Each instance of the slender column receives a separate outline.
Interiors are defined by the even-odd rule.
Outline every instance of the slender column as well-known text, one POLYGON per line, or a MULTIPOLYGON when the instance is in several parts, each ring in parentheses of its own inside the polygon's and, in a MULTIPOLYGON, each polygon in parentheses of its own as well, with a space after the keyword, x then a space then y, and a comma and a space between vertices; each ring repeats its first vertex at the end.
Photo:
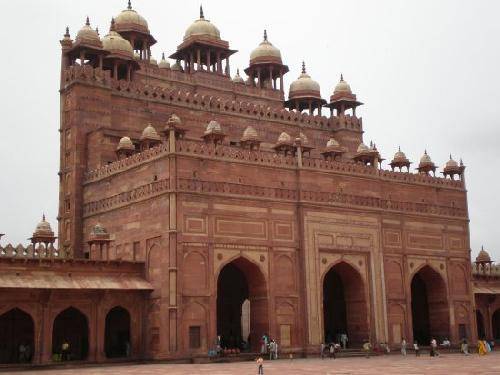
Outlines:
POLYGON ((230 76, 230 65, 229 56, 227 56, 226 59, 226 63, 225 74, 228 76, 230 76))
POLYGON ((118 79, 118 66, 117 61, 114 61, 113 64, 113 77, 114 79, 118 79))
POLYGON ((261 84, 261 69, 259 66, 257 69, 257 85, 260 89, 262 87, 261 84))
POLYGON ((103 56, 101 55, 99 55, 99 68, 102 69, 103 67, 103 56))
POLYGON ((280 73, 280 90, 281 92, 285 91, 283 89, 283 70, 281 70, 280 73))
POLYGON ((144 40, 143 40, 141 44, 141 49, 140 58, 141 60, 145 60, 146 50, 146 44, 144 40))
POLYGON ((80 53, 80 60, 81 60, 80 62, 82 66, 84 65, 85 57, 85 51, 82 50, 80 53))
POLYGON ((210 68, 211 64, 210 57, 210 52, 211 52, 209 48, 207 51, 207 70, 209 73, 211 69, 210 68))
POLYGON ((322 113, 322 105, 320 101, 318 104, 318 113, 321 117, 322 113))
POLYGON ((194 70, 194 53, 192 50, 190 53, 189 60, 190 58, 189 66, 189 70, 190 72, 194 72, 195 68, 194 70))
POLYGON ((312 102, 313 101, 309 100, 308 103, 309 114, 312 114, 313 109, 312 108, 312 102))
POLYGON ((198 71, 202 70, 201 63, 201 52, 199 48, 197 50, 197 69, 198 71))
POLYGON ((300 105, 299 100, 295 100, 295 103, 296 111, 300 113, 301 112, 300 109, 300 105))
POLYGON ((273 76, 273 67, 271 66, 269 70, 269 78, 271 86, 272 88, 273 76))
POLYGON ((131 63, 129 63, 131 62, 127 63, 127 81, 131 81, 131 63))
POLYGON ((216 61, 217 67, 216 69, 217 73, 222 74, 222 69, 221 56, 220 51, 217 51, 216 56, 216 61))

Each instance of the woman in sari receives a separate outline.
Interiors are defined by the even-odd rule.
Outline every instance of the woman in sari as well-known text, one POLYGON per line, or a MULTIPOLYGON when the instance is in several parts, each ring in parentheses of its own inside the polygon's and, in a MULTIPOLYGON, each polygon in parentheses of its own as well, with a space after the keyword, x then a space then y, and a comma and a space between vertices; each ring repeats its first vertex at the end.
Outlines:
POLYGON ((478 352, 480 356, 487 354, 487 350, 485 344, 483 340, 479 340, 478 343, 478 352))

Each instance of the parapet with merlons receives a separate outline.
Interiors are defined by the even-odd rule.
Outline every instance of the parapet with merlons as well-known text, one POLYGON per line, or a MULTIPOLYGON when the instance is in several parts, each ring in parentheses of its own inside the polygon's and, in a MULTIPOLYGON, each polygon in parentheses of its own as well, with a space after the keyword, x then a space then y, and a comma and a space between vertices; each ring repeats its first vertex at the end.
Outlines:
MULTIPOLYGON (((347 115, 329 117, 291 111, 283 107, 271 107, 244 101, 228 100, 211 95, 204 95, 181 89, 171 89, 159 86, 154 86, 135 81, 117 80, 109 78, 109 72, 87 66, 71 66, 64 72, 64 82, 67 87, 74 82, 82 82, 95 83, 109 87, 116 93, 135 98, 147 99, 189 108, 224 113, 232 113, 249 117, 260 120, 273 121, 327 130, 336 130, 345 129, 362 132, 362 119, 354 116, 347 115)), ((189 79, 188 75, 183 75, 185 80, 189 79)))
POLYGON ((65 259, 72 258, 73 256, 71 249, 65 250, 61 250, 56 248, 50 243, 47 247, 43 243, 39 243, 34 246, 31 244, 26 247, 20 244, 15 247, 9 243, 4 247, 0 245, 0 258, 41 259, 50 259, 54 258, 65 259))
MULTIPOLYGON (((215 145, 195 140, 184 140, 178 139, 176 143, 176 153, 239 162, 282 168, 298 168, 297 156, 287 156, 270 151, 260 150, 250 150, 230 145, 215 145)), ((330 171, 336 173, 369 177, 405 183, 430 185, 448 188, 464 189, 463 181, 448 179, 427 175, 378 169, 349 161, 334 161, 305 156, 302 156, 302 168, 326 172, 330 171)), ((124 159, 119 160, 88 172, 85 177, 85 183, 96 181, 138 166, 144 163, 167 156, 170 152, 167 142, 124 159)))

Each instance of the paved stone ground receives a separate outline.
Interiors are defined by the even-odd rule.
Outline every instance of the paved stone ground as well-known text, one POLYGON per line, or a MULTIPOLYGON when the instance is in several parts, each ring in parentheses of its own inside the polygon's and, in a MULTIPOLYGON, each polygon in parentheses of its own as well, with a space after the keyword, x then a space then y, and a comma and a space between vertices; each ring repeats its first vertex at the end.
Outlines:
MULTIPOLYGON (((264 363, 264 375, 335 374, 341 375, 354 374, 399 374, 410 375, 425 374, 442 375, 457 375, 462 374, 487 375, 500 374, 500 352, 481 357, 477 355, 464 356, 457 354, 444 354, 437 358, 422 356, 418 358, 411 356, 404 358, 398 355, 367 358, 342 358, 334 360, 307 359, 281 360, 264 363)), ((60 375, 78 374, 87 375, 103 374, 118 375, 136 374, 143 375, 195 375, 199 374, 228 375, 252 375, 257 373, 256 366, 254 362, 238 362, 240 363, 206 364, 167 364, 121 365, 71 369, 27 371, 23 372, 12 372, 12 374, 41 375, 49 374, 60 375)))

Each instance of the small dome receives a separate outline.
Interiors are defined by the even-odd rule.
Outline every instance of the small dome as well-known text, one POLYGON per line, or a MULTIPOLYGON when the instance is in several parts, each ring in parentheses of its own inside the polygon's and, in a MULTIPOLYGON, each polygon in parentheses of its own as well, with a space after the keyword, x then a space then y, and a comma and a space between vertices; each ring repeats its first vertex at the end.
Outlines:
POLYGON ((220 123, 214 120, 211 120, 208 124, 206 128, 205 134, 207 134, 215 132, 221 133, 222 131, 222 129, 220 123))
POLYGON ((150 57, 150 61, 149 59, 150 64, 154 66, 158 66, 157 60, 152 57, 150 57))
POLYGON ((131 140, 128 136, 126 136, 121 138, 117 147, 117 150, 123 150, 121 149, 131 150, 135 150, 135 147, 131 140))
POLYGON ((160 69, 170 69, 170 63, 165 59, 165 55, 166 54, 162 53, 162 58, 159 64, 158 65, 160 69))
POLYGON ((192 23, 185 32, 184 39, 185 40, 193 36, 205 36, 216 39, 220 40, 220 33, 217 27, 209 21, 204 18, 203 11, 202 7, 200 5, 200 18, 192 23))
POLYGON ((362 142, 362 144, 361 142, 357 149, 357 153, 368 152, 372 151, 371 150, 369 147, 362 142))
POLYGON ((341 73, 341 77, 339 83, 335 86, 334 93, 334 94, 343 93, 352 94, 351 88, 349 84, 343 79, 343 75, 341 73))
POLYGON ((134 52, 132 47, 130 43, 119 34, 115 30, 115 21, 112 19, 109 33, 102 39, 102 44, 104 49, 108 51, 113 55, 118 54, 130 59, 134 59, 134 52))
POLYGON ((433 163, 430 157, 425 150, 424 153, 420 159, 419 165, 427 164, 433 164, 433 163))
POLYGON ((244 130, 243 135, 241 140, 243 141, 250 140, 255 140, 259 139, 257 131, 251 126, 249 126, 244 130))
POLYGON ((97 223, 92 229, 92 233, 95 234, 100 235, 107 234, 107 232, 103 226, 101 224, 97 223))
POLYGON ((132 29, 137 30, 144 32, 149 33, 148 24, 144 17, 143 17, 134 10, 132 8, 130 0, 128 2, 127 9, 123 10, 115 19, 116 21, 116 25, 118 30, 128 30, 132 29))
POLYGON ((408 160, 404 152, 402 152, 400 148, 399 148, 397 152, 395 154, 393 160, 396 161, 404 161, 408 160))
POLYGON ((298 79, 292 82, 290 86, 289 93, 289 97, 291 98, 296 95, 300 95, 301 92, 314 92, 314 94, 320 97, 320 87, 319 83, 313 80, 306 72, 304 61, 302 64, 302 72, 298 79))
POLYGON ((476 262, 478 263, 482 263, 491 262, 491 259, 489 253, 482 247, 477 257, 476 258, 476 262))
POLYGON ((156 131, 156 129, 150 124, 152 123, 148 123, 148 124, 144 129, 141 135, 140 140, 160 140, 160 137, 156 131))
POLYGON ((459 166, 457 162, 454 160, 453 160, 451 155, 450 154, 450 159, 446 162, 445 167, 446 168, 457 168, 459 166))
POLYGON ((49 222, 46 221, 45 216, 46 215, 42 215, 42 220, 38 223, 34 232, 34 235, 40 235, 53 236, 54 234, 51 227, 49 222))
POLYGON ((79 30, 77 34, 75 39, 75 43, 82 44, 92 45, 97 46, 101 46, 101 42, 98 34, 95 30, 91 28, 89 20, 87 16, 85 25, 79 30))
POLYGON ((278 139, 277 143, 291 143, 292 141, 290 135, 285 132, 282 132, 278 138, 278 139))
POLYGON ((182 123, 180 118, 176 114, 172 114, 169 119, 168 122, 168 123, 172 123, 178 125, 180 125, 182 123))
POLYGON ((260 43, 258 47, 253 50, 250 55, 250 63, 254 62, 254 60, 258 59, 262 59, 269 58, 273 60, 278 60, 280 64, 282 61, 281 54, 280 50, 268 41, 267 36, 267 32, 268 31, 264 30, 264 40, 260 43))
POLYGON ((330 138, 327 142, 326 147, 339 147, 340 145, 334 138, 330 138))
POLYGON ((240 76, 239 69, 237 69, 237 73, 236 74, 232 80, 234 83, 238 83, 243 84, 245 83, 244 79, 240 76))
POLYGON ((300 132, 299 137, 303 145, 308 143, 308 139, 306 135, 304 133, 300 132))

